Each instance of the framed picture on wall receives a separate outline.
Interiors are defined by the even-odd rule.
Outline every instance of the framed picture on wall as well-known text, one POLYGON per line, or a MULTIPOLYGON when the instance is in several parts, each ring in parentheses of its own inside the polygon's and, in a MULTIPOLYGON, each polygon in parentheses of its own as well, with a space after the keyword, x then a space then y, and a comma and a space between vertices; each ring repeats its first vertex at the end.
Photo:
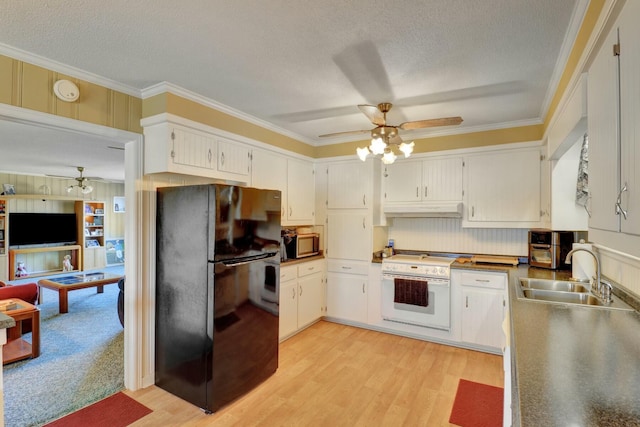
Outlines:
POLYGON ((124 213, 125 211, 125 197, 115 196, 114 195, 113 202, 113 209, 114 213, 124 213))
POLYGON ((114 238, 110 239, 106 239, 105 242, 106 264, 109 265, 113 265, 124 264, 125 260, 125 245, 124 238, 114 238))

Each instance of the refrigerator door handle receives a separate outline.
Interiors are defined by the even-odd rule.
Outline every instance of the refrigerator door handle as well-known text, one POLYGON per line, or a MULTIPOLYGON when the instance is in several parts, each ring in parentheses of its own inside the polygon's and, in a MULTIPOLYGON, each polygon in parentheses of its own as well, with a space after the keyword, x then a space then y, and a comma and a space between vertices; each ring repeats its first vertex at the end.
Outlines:
POLYGON ((242 265, 265 259, 274 257, 280 255, 276 252, 272 252, 274 253, 269 252, 264 254, 243 258, 238 258, 221 261, 221 263, 228 267, 233 267, 242 265))

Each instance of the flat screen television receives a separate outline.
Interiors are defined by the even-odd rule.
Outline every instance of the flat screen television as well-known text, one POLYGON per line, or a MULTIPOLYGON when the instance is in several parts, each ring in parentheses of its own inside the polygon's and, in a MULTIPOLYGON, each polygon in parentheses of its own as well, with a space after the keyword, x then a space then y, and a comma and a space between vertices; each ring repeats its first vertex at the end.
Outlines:
POLYGON ((77 226, 75 213, 9 213, 9 244, 11 247, 28 245, 49 244, 75 244, 77 241, 77 226))

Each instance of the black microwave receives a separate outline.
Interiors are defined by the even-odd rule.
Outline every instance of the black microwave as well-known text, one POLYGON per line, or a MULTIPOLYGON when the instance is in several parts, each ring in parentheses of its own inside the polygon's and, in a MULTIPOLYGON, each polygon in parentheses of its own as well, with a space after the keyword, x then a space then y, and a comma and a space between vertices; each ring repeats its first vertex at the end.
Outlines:
POLYGON ((308 234, 299 234, 291 237, 291 238, 285 245, 287 259, 294 259, 317 255, 319 252, 319 233, 310 233, 308 234))

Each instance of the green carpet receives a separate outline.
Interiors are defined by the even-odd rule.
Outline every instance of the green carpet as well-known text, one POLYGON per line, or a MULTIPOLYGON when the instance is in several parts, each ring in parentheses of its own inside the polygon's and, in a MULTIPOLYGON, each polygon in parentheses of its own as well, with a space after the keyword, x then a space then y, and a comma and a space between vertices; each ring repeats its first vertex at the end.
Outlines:
MULTIPOLYGON (((4 366, 5 427, 39 426, 124 389, 124 333, 117 314, 117 298, 119 290, 117 284, 105 285, 103 294, 96 294, 96 287, 69 292, 69 314, 59 314, 57 293, 42 288, 43 302, 39 307, 41 311, 41 355, 37 358, 16 362, 4 366)), ((99 270, 123 274, 123 268, 99 270)), ((24 336, 30 342, 31 333, 24 336)))

